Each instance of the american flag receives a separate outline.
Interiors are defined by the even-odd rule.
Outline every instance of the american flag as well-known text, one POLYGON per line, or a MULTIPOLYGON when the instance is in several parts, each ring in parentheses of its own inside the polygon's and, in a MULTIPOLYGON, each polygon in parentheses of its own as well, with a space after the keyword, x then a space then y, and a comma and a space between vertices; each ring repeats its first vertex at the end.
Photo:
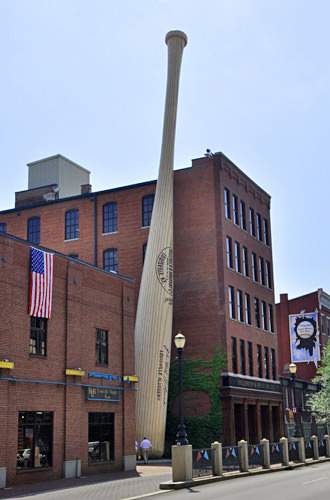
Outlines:
POLYGON ((29 309, 29 315, 37 317, 47 318, 51 318, 53 279, 53 254, 39 250, 31 246, 31 273, 30 286, 29 309))

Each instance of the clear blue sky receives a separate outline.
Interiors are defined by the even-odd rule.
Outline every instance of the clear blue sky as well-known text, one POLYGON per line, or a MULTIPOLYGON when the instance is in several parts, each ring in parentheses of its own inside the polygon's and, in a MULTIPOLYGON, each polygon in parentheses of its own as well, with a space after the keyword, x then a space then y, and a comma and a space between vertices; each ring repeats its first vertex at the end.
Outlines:
POLYGON ((221 151, 272 196, 272 230, 276 302, 281 292, 293 297, 322 288, 330 294, 329 216, 330 102, 330 2, 326 0, 18 0, 0 0, 1 177, 0 209, 14 208, 14 192, 27 189, 27 163, 59 153, 63 154, 91 171, 91 183, 95 191, 157 178, 160 153, 167 68, 167 49, 163 39, 168 31, 179 28, 188 35, 188 44, 184 52, 181 76, 175 152, 175 169, 190 166, 192 158, 203 156, 206 149, 221 151))

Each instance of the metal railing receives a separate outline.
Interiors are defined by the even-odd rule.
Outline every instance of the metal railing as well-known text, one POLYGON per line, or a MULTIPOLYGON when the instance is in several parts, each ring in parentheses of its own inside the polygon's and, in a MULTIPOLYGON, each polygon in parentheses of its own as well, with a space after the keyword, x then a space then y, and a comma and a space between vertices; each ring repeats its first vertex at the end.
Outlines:
POLYGON ((198 449, 192 450, 193 473, 192 472, 193 477, 198 477, 212 475, 213 473, 214 451, 211 447, 206 449, 198 449))
POLYGON ((308 459, 313 459, 314 457, 314 451, 313 444, 311 440, 309 440, 305 442, 305 458, 308 459))
POLYGON ((240 469, 240 461, 239 448, 238 446, 235 446, 231 447, 222 447, 222 460, 223 472, 228 472, 239 471, 240 469))
POLYGON ((264 465, 264 446, 259 444, 260 445, 256 444, 257 445, 248 445, 248 459, 249 469, 262 468, 264 465))
POLYGON ((289 461, 298 462, 299 462, 299 455, 298 442, 292 441, 290 441, 289 444, 288 449, 289 447, 289 461))
POLYGON ((326 455, 326 445, 324 440, 322 439, 320 440, 318 440, 318 447, 319 457, 325 457, 326 455))
POLYGON ((283 457, 283 451, 282 444, 278 442, 274 442, 276 443, 269 443, 270 455, 270 464, 273 465, 278 464, 282 464, 284 460, 283 457))

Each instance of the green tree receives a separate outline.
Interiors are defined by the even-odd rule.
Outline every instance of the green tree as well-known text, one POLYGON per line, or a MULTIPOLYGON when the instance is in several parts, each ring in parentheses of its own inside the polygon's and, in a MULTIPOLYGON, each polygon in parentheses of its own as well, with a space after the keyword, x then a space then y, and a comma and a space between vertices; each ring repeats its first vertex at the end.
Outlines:
POLYGON ((313 379, 313 383, 320 384, 321 388, 320 391, 308 395, 307 405, 315 418, 317 423, 321 423, 330 426, 330 341, 323 352, 322 363, 318 370, 315 378, 313 379))

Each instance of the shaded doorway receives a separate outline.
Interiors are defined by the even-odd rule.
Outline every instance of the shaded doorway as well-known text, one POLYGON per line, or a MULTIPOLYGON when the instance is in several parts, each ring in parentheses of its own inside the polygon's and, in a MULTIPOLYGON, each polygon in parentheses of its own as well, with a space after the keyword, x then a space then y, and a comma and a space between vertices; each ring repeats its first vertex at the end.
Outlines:
POLYGON ((269 407, 267 406, 260 406, 261 422, 261 426, 262 438, 270 439, 269 419, 269 407))
POLYGON ((249 443, 251 444, 255 444, 258 442, 257 425, 257 410, 256 405, 248 405, 248 418, 249 438, 249 443))
POLYGON ((274 442, 278 442, 279 441, 281 437, 280 418, 279 411, 279 407, 277 406, 273 406, 272 409, 272 414, 273 430, 274 442))
POLYGON ((236 443, 241 440, 244 439, 244 406, 241 404, 234 404, 234 409, 235 429, 235 439, 236 443))

